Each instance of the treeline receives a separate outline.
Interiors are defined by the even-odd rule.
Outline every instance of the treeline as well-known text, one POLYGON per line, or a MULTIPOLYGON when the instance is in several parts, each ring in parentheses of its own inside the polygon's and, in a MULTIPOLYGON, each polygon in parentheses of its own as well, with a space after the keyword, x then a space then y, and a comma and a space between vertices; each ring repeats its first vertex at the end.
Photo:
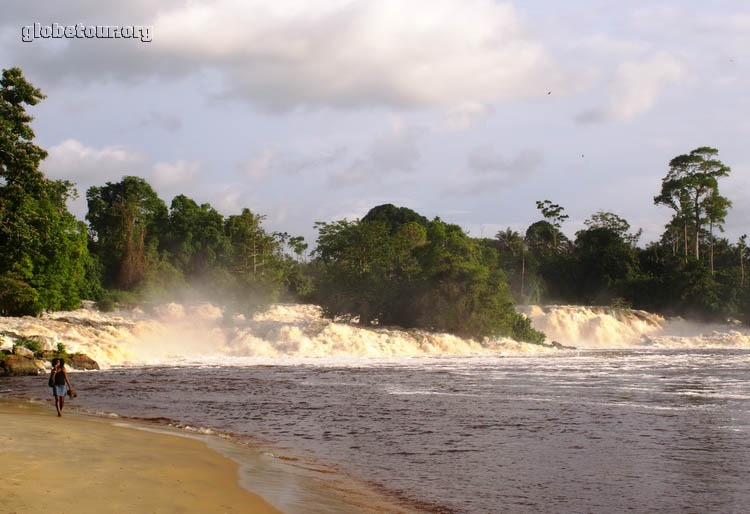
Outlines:
POLYGON ((106 290, 99 295, 105 304, 128 298, 127 292, 135 292, 138 301, 166 299, 199 299, 215 301, 242 311, 252 311, 283 299, 289 300, 308 293, 312 286, 310 279, 303 271, 299 258, 307 248, 302 237, 293 237, 286 233, 268 232, 261 226, 265 216, 255 214, 246 208, 240 214, 224 217, 207 203, 199 205, 193 200, 183 195, 175 197, 168 208, 144 179, 127 175, 119 182, 91 188, 87 191, 89 232, 89 250, 99 269, 100 282, 106 290))
POLYGON ((468 236, 459 226, 445 223, 438 218, 428 220, 410 209, 387 204, 373 208, 362 220, 316 223, 319 233, 313 260, 309 267, 316 286, 309 299, 322 306, 328 317, 343 317, 357 320, 361 324, 395 325, 441 331, 472 337, 509 336, 521 341, 540 343, 545 339, 543 334, 531 328, 529 320, 516 312, 504 271, 499 264, 497 251, 468 236))
POLYGON ((515 303, 566 303, 629 306, 667 314, 713 319, 733 316, 750 323, 750 285, 745 276, 748 260, 744 236, 734 243, 718 236, 731 203, 719 194, 719 180, 731 171, 717 159, 717 150, 705 147, 673 159, 654 203, 671 208, 674 214, 660 240, 639 248, 640 231, 632 232, 628 222, 610 211, 593 214, 572 241, 563 234, 564 208, 548 200, 536 202, 542 218, 520 233, 507 228, 492 239, 472 238, 458 226, 436 218, 430 220, 409 209, 388 204, 375 207, 362 220, 316 223, 319 238, 309 260, 303 258, 308 247, 302 238, 263 229, 264 217, 247 209, 226 217, 211 207, 179 194, 168 207, 144 179, 133 176, 87 190, 87 224, 76 220, 66 209, 66 201, 76 192, 68 181, 49 181, 38 168, 47 153, 34 144, 27 108, 45 97, 24 79, 19 69, 4 70, 0 84, 0 270, 0 315, 36 315, 45 310, 77 309, 82 298, 96 300, 104 311, 119 303, 173 300, 208 300, 248 313, 279 300, 317 302, 328 317, 349 319, 364 325, 393 325, 443 331, 471 337, 502 336, 542 343, 544 335, 532 329, 527 319, 515 312, 515 303))
POLYGON ((319 223, 318 244, 309 263, 300 259, 308 246, 301 238, 278 232, 270 233, 261 226, 264 217, 247 210, 225 218, 208 204, 200 205, 183 195, 175 197, 168 208, 144 179, 132 176, 87 190, 87 226, 75 220, 64 205, 75 192, 69 182, 47 180, 38 168, 46 153, 32 142, 34 136, 25 106, 34 105, 44 96, 24 79, 19 68, 3 71, 0 106, 2 117, 0 208, 0 243, 7 249, 0 261, 0 313, 8 315, 37 314, 44 310, 77 308, 81 298, 95 299, 105 311, 118 302, 178 299, 211 300, 249 313, 275 301, 300 299, 318 302, 328 316, 356 320, 363 325, 396 325, 446 331, 467 336, 508 336, 541 343, 545 336, 531 328, 528 320, 515 312, 512 297, 496 251, 471 238, 457 226, 425 218, 408 209, 383 206, 372 210, 363 220, 319 223))
POLYGON ((48 180, 38 167, 48 153, 33 143, 34 137, 26 107, 35 105, 45 96, 25 80, 19 68, 4 70, 0 84, 0 254, 0 315, 36 315, 46 310, 76 309, 82 299, 95 299, 104 310, 111 308, 115 301, 127 303, 169 299, 196 299, 215 300, 241 311, 253 311, 275 301, 294 298, 309 293, 312 286, 310 277, 303 272, 299 257, 307 247, 302 238, 283 233, 268 233, 262 226, 263 217, 244 208, 240 214, 224 217, 208 204, 200 205, 183 195, 175 197, 168 208, 144 179, 128 176, 118 182, 88 189, 88 225, 75 219, 66 206, 66 201, 77 193, 70 182, 48 180))
POLYGON ((746 234, 733 241, 716 236, 722 232, 724 220, 732 204, 719 192, 719 180, 730 173, 730 168, 718 160, 718 151, 707 146, 673 158, 654 203, 672 208, 673 214, 660 239, 643 247, 637 246, 640 230, 633 233, 627 220, 611 212, 597 212, 585 222, 586 229, 577 232, 574 240, 569 240, 560 230, 567 217, 562 207, 547 201, 537 203, 544 219, 533 224, 523 233, 508 229, 498 232, 495 239, 484 239, 483 244, 498 250, 501 267, 507 272, 514 298, 523 303, 564 303, 627 306, 664 314, 716 321, 732 317, 750 324, 750 282, 746 276, 750 257, 746 244, 746 234))

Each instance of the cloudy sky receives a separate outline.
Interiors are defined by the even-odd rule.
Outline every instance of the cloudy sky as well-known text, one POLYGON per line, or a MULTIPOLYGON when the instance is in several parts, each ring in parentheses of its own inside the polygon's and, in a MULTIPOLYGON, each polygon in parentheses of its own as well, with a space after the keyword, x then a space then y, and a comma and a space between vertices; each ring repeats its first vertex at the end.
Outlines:
MULTIPOLYGON (((733 171, 720 188, 735 203, 726 222, 727 235, 733 239, 750 229, 750 7, 746 1, 607 1, 379 0, 226 0, 102 2, 98 0, 45 1, 5 0, 0 21, 0 62, 3 68, 17 66, 49 97, 33 109, 38 143, 50 152, 42 167, 50 177, 75 181, 83 199, 87 188, 133 174, 146 178, 167 203, 181 192, 228 215, 246 208, 267 215, 267 227, 316 239, 312 222, 363 216, 373 205, 390 202, 459 224, 476 236, 490 236, 507 225, 519 231, 540 218, 534 201, 549 199, 564 206, 570 218, 562 229, 571 237, 596 210, 613 211, 644 230, 644 242, 658 238, 670 212, 652 204, 671 158, 703 145, 714 146, 733 171), (22 42, 23 25, 152 25, 152 42, 135 39, 39 39, 22 42)), ((82 198, 71 207, 81 218, 86 212, 82 198)))

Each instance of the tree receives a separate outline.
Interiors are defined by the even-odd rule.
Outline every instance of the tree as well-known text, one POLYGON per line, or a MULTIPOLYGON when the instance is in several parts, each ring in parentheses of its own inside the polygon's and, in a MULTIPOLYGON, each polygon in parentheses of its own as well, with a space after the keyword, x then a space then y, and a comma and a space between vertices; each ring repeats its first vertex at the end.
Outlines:
POLYGON ((273 236, 266 233, 261 224, 266 219, 265 215, 257 215, 245 207, 239 215, 232 215, 227 218, 225 224, 225 231, 230 243, 229 258, 234 272, 241 273, 252 273, 253 277, 263 272, 263 267, 267 265, 267 260, 276 249, 278 243, 273 236))
POLYGON ((585 298, 587 302, 607 303, 615 298, 624 296, 623 290, 626 283, 636 277, 638 270, 638 264, 632 246, 614 229, 603 227, 594 227, 578 232, 575 244, 575 252, 577 260, 576 286, 581 297, 585 298))
POLYGON ((521 269, 520 290, 519 301, 524 301, 525 295, 524 297, 526 266, 526 255, 527 245, 526 238, 521 236, 517 231, 513 231, 509 226, 505 231, 498 231, 496 234, 496 238, 501 244, 501 248, 508 250, 514 255, 520 252, 521 258, 521 269))
POLYGON ((718 194, 717 190, 705 201, 705 207, 709 225, 710 251, 710 266, 711 274, 714 274, 714 239, 713 228, 715 224, 721 233, 724 231, 723 224, 729 208, 732 204, 728 199, 718 194))
POLYGON ((537 208, 541 211, 544 218, 556 229, 553 233, 553 244, 555 249, 557 248, 558 238, 558 234, 564 221, 570 217, 566 214, 563 214, 564 208, 559 205, 553 204, 550 200, 536 201, 537 208))
POLYGON ((396 301, 395 276, 401 272, 397 267, 397 260, 394 255, 395 247, 389 236, 389 227, 382 221, 373 221, 369 222, 340 220, 335 222, 317 222, 315 225, 319 232, 316 249, 314 253, 323 270, 319 279, 317 299, 323 308, 325 314, 332 318, 341 316, 358 318, 360 324, 369 325, 374 319, 384 323, 384 314, 389 304, 396 301))
POLYGON ((739 238, 738 242, 739 258, 741 274, 741 280, 740 285, 743 286, 744 284, 744 257, 747 249, 746 240, 748 235, 744 234, 739 238))
MULTIPOLYGON (((472 337, 508 336, 527 341, 542 342, 545 336, 531 328, 528 318, 516 313, 504 273, 497 264, 498 258, 496 250, 469 237, 456 225, 447 224, 438 219, 425 222, 421 216, 397 219, 370 215, 361 220, 317 223, 319 234, 315 257, 320 270, 316 300, 322 305, 327 316, 359 317, 359 324, 389 324, 447 332, 472 337)), ((393 208, 390 212, 403 212, 393 208)))
POLYGON ((399 226, 409 223, 416 223, 425 226, 428 222, 427 218, 420 215, 411 209, 404 207, 397 207, 392 204, 383 204, 370 209, 362 220, 364 222, 370 222, 379 221, 384 223, 388 229, 389 233, 393 233, 399 226))
POLYGON ((26 111, 26 107, 35 105, 45 96, 25 79, 19 68, 4 69, 0 81, 0 246, 3 250, 0 254, 0 314, 37 314, 43 310, 76 308, 79 304, 81 291, 97 289, 93 284, 87 284, 86 268, 90 268, 90 258, 87 250, 85 226, 76 220, 67 209, 66 201, 76 194, 70 182, 48 180, 38 166, 48 154, 33 142, 35 135, 29 124, 33 119, 26 111))
POLYGON ((160 241, 160 247, 169 252, 172 261, 182 271, 185 276, 194 278, 204 275, 216 266, 218 261, 226 254, 228 247, 228 242, 224 232, 224 217, 207 203, 199 206, 195 201, 183 195, 178 195, 172 200, 166 232, 164 241, 160 241))
POLYGON ((166 205, 144 179, 133 176, 125 176, 119 183, 107 182, 105 186, 89 188, 87 193, 88 209, 87 219, 92 240, 92 246, 103 264, 108 285, 113 285, 123 289, 130 289, 143 280, 150 265, 156 262, 158 258, 157 252, 159 241, 165 231, 168 217, 166 205))
POLYGON ((634 234, 629 234, 630 224, 623 218, 611 212, 598 211, 587 220, 583 224, 590 229, 597 228, 604 228, 609 230, 618 235, 632 246, 636 245, 642 234, 642 229, 640 229, 634 234))
POLYGON ((694 255, 696 259, 700 259, 700 234, 702 226, 706 223, 708 211, 719 202, 719 198, 726 201, 718 192, 718 179, 729 174, 730 168, 717 159, 718 150, 708 147, 700 147, 686 154, 675 157, 669 162, 669 171, 662 181, 661 193, 653 199, 655 204, 668 206, 675 211, 675 217, 679 218, 683 225, 685 233, 685 244, 687 248, 687 231, 688 223, 692 223, 694 244, 694 255))

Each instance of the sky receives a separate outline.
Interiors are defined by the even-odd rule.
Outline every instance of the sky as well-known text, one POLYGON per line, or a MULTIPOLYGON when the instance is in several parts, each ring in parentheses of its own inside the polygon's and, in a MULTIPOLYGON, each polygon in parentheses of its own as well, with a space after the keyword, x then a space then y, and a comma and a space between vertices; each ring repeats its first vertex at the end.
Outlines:
POLYGON ((31 109, 38 144, 50 153, 41 167, 48 177, 74 181, 81 197, 71 203, 71 211, 84 218, 86 189, 130 175, 144 177, 168 205, 177 193, 210 204, 226 216, 246 208, 266 216, 265 228, 303 236, 314 247, 314 222, 363 217, 372 206, 390 202, 461 226, 473 236, 491 237, 506 226, 520 231, 542 218, 535 201, 548 199, 564 207, 569 218, 561 228, 571 239, 595 211, 612 211, 643 231, 641 244, 658 239, 672 212, 653 203, 672 158, 701 146, 713 146, 732 172, 720 182, 720 191, 733 202, 723 234, 733 240, 750 230, 750 4, 745 1, 623 1, 364 0, 126 1, 73 0, 62 2, 5 0, 0 21, 0 67, 17 66, 48 98, 31 109), (23 26, 67 25, 148 26, 150 38, 38 38, 22 41, 23 26))

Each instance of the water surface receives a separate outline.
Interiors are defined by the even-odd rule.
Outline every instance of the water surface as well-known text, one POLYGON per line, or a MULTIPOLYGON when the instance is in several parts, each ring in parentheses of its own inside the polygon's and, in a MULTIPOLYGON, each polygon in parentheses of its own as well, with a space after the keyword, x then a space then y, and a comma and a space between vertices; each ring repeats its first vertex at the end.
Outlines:
MULTIPOLYGON (((75 402, 91 410, 167 420, 260 439, 278 455, 311 460, 376 484, 394 494, 455 512, 652 512, 657 511, 750 512, 750 490, 746 487, 750 469, 750 350, 709 349, 633 350, 587 351, 548 356, 509 357, 353 359, 337 364, 125 368, 71 375, 80 396, 75 402)), ((47 396, 46 377, 26 377, 0 381, 1 394, 30 397, 47 396)))

